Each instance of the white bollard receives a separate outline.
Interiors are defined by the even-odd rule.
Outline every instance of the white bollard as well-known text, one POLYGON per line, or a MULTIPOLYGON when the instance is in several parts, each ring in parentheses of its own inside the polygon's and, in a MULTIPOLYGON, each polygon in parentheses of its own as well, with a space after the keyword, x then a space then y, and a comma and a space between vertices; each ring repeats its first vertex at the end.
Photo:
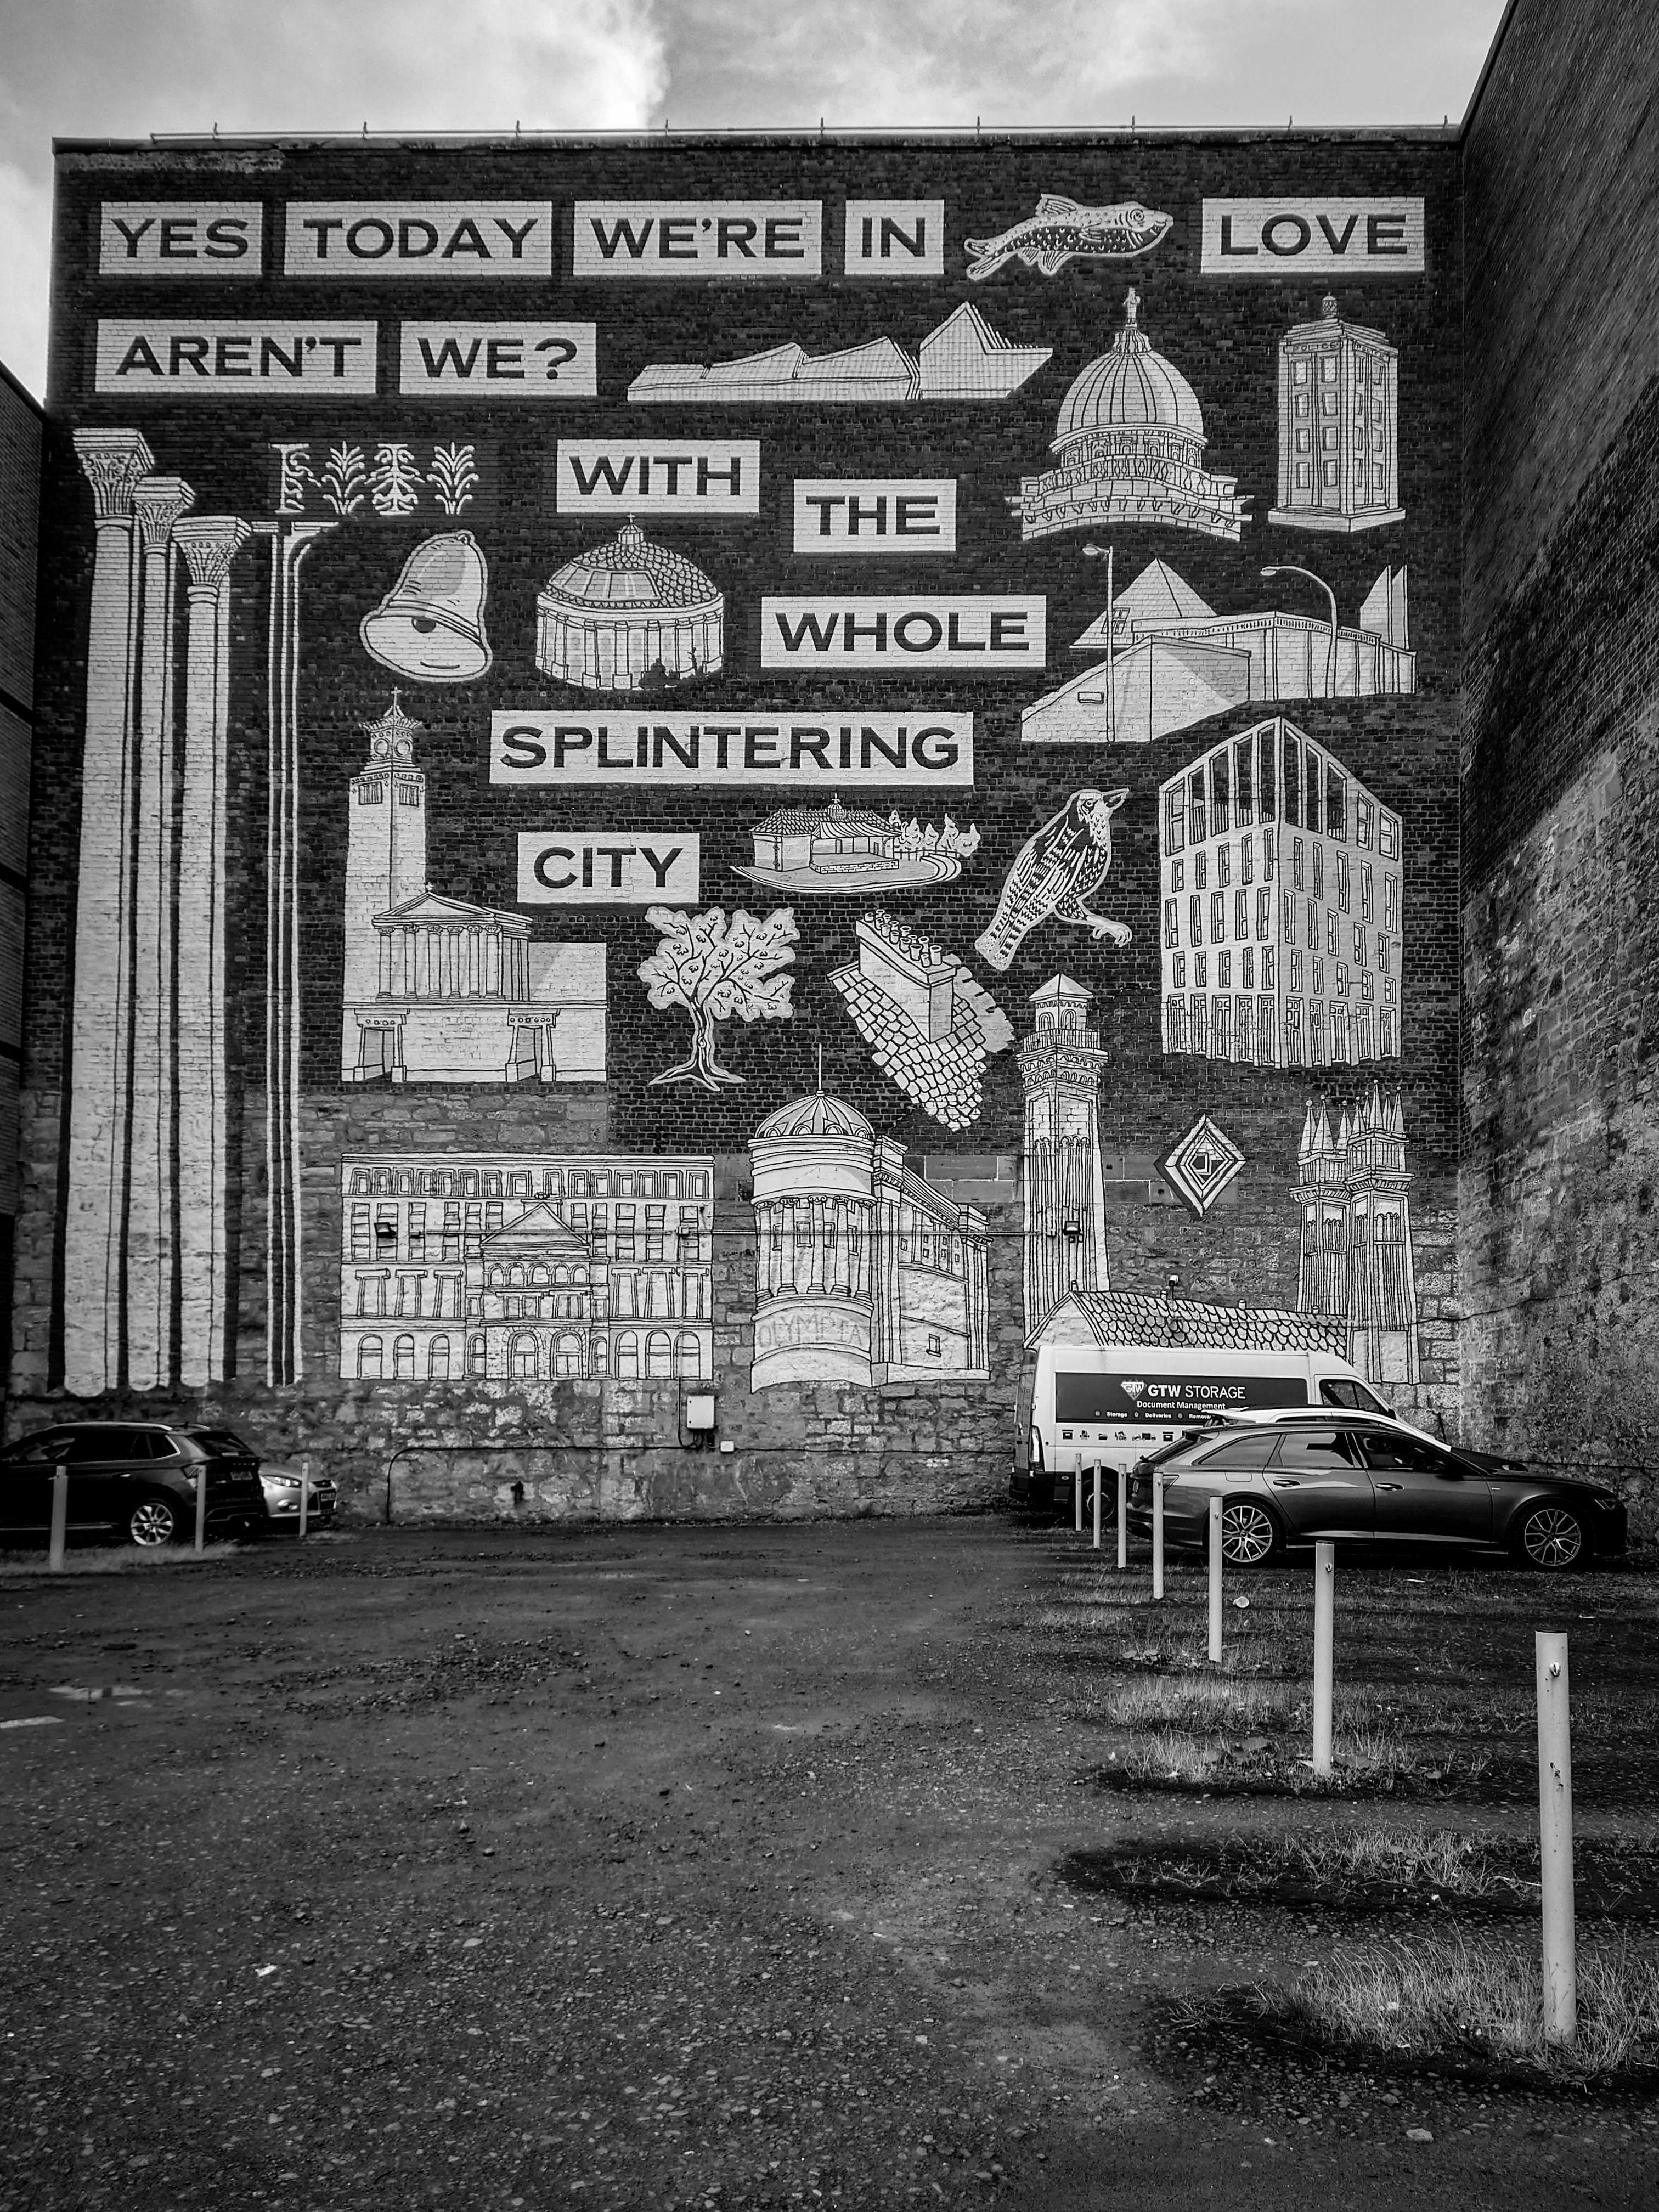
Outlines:
POLYGON ((194 1550, 198 1555, 204 1552, 205 1539, 206 1510, 207 1463, 205 1460, 198 1462, 196 1484, 194 1550))
POLYGON ((1101 1547, 1102 1518, 1102 1468, 1097 1461, 1093 1468, 1093 1497, 1092 1504, 1093 1516, 1092 1548, 1097 1552, 1101 1547))
POLYGON ((1074 1531, 1080 1535, 1083 1528, 1083 1470, 1080 1461, 1074 1465, 1073 1474, 1073 1483, 1074 1503, 1074 1531))
POLYGON ((298 1538, 302 1540, 307 1534, 309 1482, 309 1455, 300 1461, 301 1484, 299 1503, 298 1538))
POLYGON ((1315 1632, 1313 1698, 1313 1771, 1316 1776, 1330 1777, 1333 1770, 1333 1708, 1334 1543, 1325 1541, 1316 1545, 1315 1632))
POLYGON ((49 1559, 49 1571, 58 1572, 64 1571, 65 1559, 69 1476, 66 1468, 59 1468, 53 1474, 49 1559))
POLYGON ((1209 1566, 1209 1637, 1208 1656, 1210 1662, 1219 1665, 1222 1656, 1222 1604, 1223 1601, 1222 1498, 1218 1494, 1211 1498, 1208 1510, 1209 1566))
POLYGON ((1537 1700, 1544 2008, 1547 2042, 1571 2044, 1577 2035, 1568 1648, 1565 1633, 1535 1633, 1537 1700))
POLYGON ((1120 1571, 1127 1569, 1127 1474, 1126 1469, 1120 1468, 1117 1475, 1117 1565, 1120 1571))
POLYGON ((1160 1601, 1164 1595, 1164 1492, 1161 1468, 1155 1467, 1151 1470, 1152 1486, 1152 1598, 1160 1601))

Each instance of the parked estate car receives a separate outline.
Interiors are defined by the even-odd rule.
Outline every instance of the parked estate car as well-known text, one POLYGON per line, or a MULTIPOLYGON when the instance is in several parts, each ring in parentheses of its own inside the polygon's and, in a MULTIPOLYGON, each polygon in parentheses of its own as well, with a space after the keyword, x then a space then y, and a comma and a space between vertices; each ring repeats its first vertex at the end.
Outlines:
POLYGON ((206 1534, 216 1538, 251 1534, 265 1517, 258 1458, 241 1439, 227 1431, 149 1424, 81 1422, 33 1431, 0 1451, 0 1538, 48 1535, 51 1525, 54 1475, 60 1467, 68 1474, 68 1529, 72 1533, 113 1534, 146 1547, 192 1537, 196 1521, 198 1468, 206 1468, 206 1534))
POLYGON ((307 1528, 325 1528, 333 1521, 337 1501, 337 1486, 329 1477, 306 1477, 301 1469, 278 1464, 264 1464, 259 1471, 266 1524, 270 1532, 298 1530, 301 1488, 305 1486, 307 1528))
POLYGON ((1223 1557, 1238 1566, 1266 1564, 1292 1545, 1325 1540, 1440 1544, 1508 1552, 1521 1564, 1560 1571, 1623 1553, 1627 1535, 1626 1508, 1612 1491, 1434 1443, 1397 1423, 1357 1415, 1339 1425, 1293 1417, 1279 1423, 1237 1424, 1176 1442, 1141 1461, 1129 1479, 1127 1510, 1127 1527, 1143 1535, 1151 1532, 1153 1481, 1164 1484, 1164 1540, 1171 1548, 1206 1544, 1210 1498, 1223 1497, 1223 1557))

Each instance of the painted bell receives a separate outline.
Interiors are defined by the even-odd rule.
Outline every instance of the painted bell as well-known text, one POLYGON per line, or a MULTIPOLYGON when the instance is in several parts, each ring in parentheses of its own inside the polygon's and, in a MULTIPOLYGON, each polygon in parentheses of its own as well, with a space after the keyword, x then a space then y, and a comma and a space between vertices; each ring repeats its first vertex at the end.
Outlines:
POLYGON ((379 662, 416 682, 460 683, 476 679, 488 671, 494 658, 483 626, 489 575, 483 553, 470 532, 456 532, 434 536, 412 550, 395 586, 359 626, 365 649, 379 662))

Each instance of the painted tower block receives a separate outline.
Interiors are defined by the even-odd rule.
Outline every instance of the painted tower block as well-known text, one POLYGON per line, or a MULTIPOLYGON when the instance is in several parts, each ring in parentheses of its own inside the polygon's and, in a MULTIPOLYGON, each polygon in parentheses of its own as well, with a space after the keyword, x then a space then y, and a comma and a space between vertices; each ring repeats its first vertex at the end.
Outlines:
POLYGON ((1334 296, 1325 296, 1319 321, 1295 325, 1281 337, 1279 352, 1279 457, 1277 502, 1267 519, 1272 524, 1319 531, 1349 532, 1401 522, 1405 513, 1399 502, 1398 354, 1382 331, 1340 320, 1334 296))
POLYGON ((1409 1200, 1410 1182, 1400 1095, 1384 1098, 1375 1083, 1367 1099, 1352 1109, 1344 1107, 1334 1137, 1325 1102, 1309 1103, 1297 1156, 1296 1186, 1301 1214, 1298 1308, 1340 1322, 1348 1332, 1347 1358, 1362 1376, 1385 1383, 1416 1383, 1419 1379, 1418 1310, 1409 1200))
POLYGON ((1100 1080, 1108 1060, 1097 1032, 1086 1024, 1092 993, 1061 974, 1034 993, 1035 1030, 1018 1054, 1024 1088, 1024 1315, 1027 1342, 1034 1340, 1053 1310, 1073 1292, 1103 1292, 1110 1289, 1098 1120, 1100 1080))
POLYGON ((1159 818, 1164 1053, 1274 1067, 1344 1066, 1400 1057, 1402 854, 1401 818, 1290 721, 1277 716, 1217 745, 1161 787, 1159 818))

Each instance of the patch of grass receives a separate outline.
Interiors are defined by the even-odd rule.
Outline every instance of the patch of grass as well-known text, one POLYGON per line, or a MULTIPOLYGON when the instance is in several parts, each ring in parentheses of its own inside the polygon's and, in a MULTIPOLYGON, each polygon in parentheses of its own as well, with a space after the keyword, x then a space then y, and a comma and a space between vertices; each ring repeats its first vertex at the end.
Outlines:
POLYGON ((1255 1784, 1282 1788, 1287 1784, 1298 1793, 1339 1792, 1355 1786, 1386 1790, 1422 1784, 1441 1784, 1454 1776, 1462 1784, 1479 1778, 1491 1762, 1482 1752, 1449 1751, 1431 1754, 1425 1747, 1386 1729, 1353 1723, 1334 1729, 1332 1776, 1319 1778, 1299 1753, 1287 1765, 1281 1747, 1260 1743, 1237 1750, 1221 1738, 1202 1738, 1173 1726, 1154 1729, 1133 1740, 1121 1759, 1114 1754, 1111 1769, 1119 1778, 1154 1786, 1162 1782, 1188 1785, 1223 1781, 1248 1789, 1255 1784))
POLYGON ((1430 2058, 1474 2056, 1575 2081, 1659 2067, 1659 1960, 1625 1945, 1581 1948, 1577 1955, 1578 2033, 1571 2046, 1548 2043, 1545 2036, 1540 1960, 1535 1946, 1483 1942, 1477 1947, 1454 1936, 1338 1951, 1328 1964, 1310 1970, 1288 1993, 1262 1992, 1262 2016, 1307 2039, 1340 2045, 1347 2056, 1430 2058))
POLYGON ((1289 1844, 1289 1856, 1315 1884, 1335 1887, 1370 1882, 1426 1888, 1457 1897, 1484 1896, 1492 1893, 1499 1876, 1481 1839, 1449 1829, 1430 1830, 1421 1826, 1394 1832, 1370 1827, 1342 1832, 1334 1829, 1300 1834, 1289 1844))
MULTIPOLYGON (((68 1576, 109 1575, 161 1571, 229 1559, 243 1554, 250 1547, 227 1541, 208 1544, 199 1555, 189 1545, 169 1545, 150 1548, 131 1546, 68 1550, 61 1572, 68 1576)), ((0 1553, 0 1577, 50 1578, 53 1576, 46 1553, 0 1553)))

